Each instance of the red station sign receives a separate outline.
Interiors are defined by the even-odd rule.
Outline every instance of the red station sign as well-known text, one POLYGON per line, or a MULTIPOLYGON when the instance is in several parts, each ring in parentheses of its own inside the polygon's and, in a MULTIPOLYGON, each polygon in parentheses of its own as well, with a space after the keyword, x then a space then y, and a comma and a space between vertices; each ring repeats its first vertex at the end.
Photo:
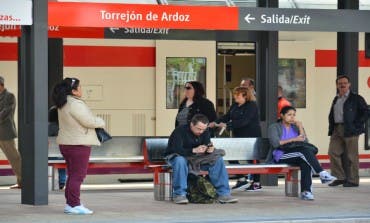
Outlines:
POLYGON ((96 3, 56 2, 49 2, 48 7, 48 25, 53 26, 80 27, 123 27, 146 28, 160 28, 183 29, 221 30, 238 30, 238 7, 210 6, 179 6, 157 5, 133 4, 96 3))

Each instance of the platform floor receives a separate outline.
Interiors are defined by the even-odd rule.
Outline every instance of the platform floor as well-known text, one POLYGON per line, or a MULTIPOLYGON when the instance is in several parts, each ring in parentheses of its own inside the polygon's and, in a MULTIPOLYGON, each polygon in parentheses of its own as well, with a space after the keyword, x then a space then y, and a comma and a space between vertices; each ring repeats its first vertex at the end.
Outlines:
POLYGON ((131 222, 135 223, 150 222, 168 222, 185 223, 189 222, 218 223, 225 222, 229 223, 254 222, 359 222, 370 222, 370 178, 362 178, 360 187, 356 188, 330 187, 320 184, 316 178, 314 182, 314 189, 315 201, 303 201, 297 198, 285 197, 283 181, 279 182, 279 187, 264 187, 262 191, 254 192, 234 192, 233 196, 239 198, 239 203, 233 204, 199 204, 177 205, 170 202, 161 202, 153 200, 152 183, 131 183, 108 185, 83 185, 82 202, 96 213, 89 216, 71 216, 63 213, 64 203, 64 193, 60 191, 50 192, 49 199, 49 205, 41 206, 21 205, 21 190, 11 190, 6 187, 0 187, 0 222, 18 223, 22 222, 51 222, 56 223, 61 222, 88 223, 97 222, 101 223, 120 222, 131 222))

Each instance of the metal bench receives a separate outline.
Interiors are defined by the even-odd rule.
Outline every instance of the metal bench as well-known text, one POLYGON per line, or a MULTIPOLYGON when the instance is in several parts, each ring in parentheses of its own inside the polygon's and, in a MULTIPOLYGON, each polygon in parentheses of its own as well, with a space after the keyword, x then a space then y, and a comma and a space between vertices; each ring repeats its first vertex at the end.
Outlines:
MULTIPOLYGON (((270 148, 268 139, 264 138, 213 138, 211 140, 216 148, 225 150, 226 154, 223 158, 226 161, 236 160, 240 161, 255 160, 264 160, 266 157, 270 148)), ((299 167, 287 165, 288 164, 269 164, 262 163, 258 164, 226 164, 226 168, 229 174, 285 174, 285 196, 297 197, 299 193, 299 167)), ((164 156, 168 141, 168 138, 148 138, 144 140, 143 148, 144 160, 145 166, 153 171, 154 193, 159 195, 163 189, 163 177, 160 173, 168 173, 170 170, 169 166, 165 163, 164 156)), ((157 198, 155 194, 155 199, 157 198)))
MULTIPOLYGON (((141 150, 144 137, 113 137, 113 139, 104 143, 100 147, 96 146, 93 146, 89 161, 88 174, 120 174, 143 173, 150 173, 150 171, 144 167, 144 158, 141 150)), ((66 167, 65 161, 60 153, 59 148, 55 141, 56 137, 49 137, 49 159, 48 163, 49 167, 49 188, 54 191, 57 186, 58 178, 57 180, 58 172, 57 174, 58 169, 66 167)))

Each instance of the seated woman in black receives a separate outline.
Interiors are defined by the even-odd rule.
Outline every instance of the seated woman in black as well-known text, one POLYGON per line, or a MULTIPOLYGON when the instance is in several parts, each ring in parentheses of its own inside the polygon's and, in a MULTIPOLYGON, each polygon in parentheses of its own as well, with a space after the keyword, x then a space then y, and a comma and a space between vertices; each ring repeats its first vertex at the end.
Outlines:
POLYGON ((295 119, 296 109, 291 106, 287 106, 281 109, 281 117, 280 121, 269 126, 268 131, 268 136, 270 143, 274 148, 273 155, 274 161, 277 163, 285 163, 299 166, 301 170, 301 199, 306 200, 315 200, 311 190, 312 182, 312 173, 319 173, 320 177, 322 183, 329 183, 335 180, 336 178, 328 173, 329 172, 323 170, 315 155, 317 152, 317 148, 311 144, 308 143, 302 123, 295 119))

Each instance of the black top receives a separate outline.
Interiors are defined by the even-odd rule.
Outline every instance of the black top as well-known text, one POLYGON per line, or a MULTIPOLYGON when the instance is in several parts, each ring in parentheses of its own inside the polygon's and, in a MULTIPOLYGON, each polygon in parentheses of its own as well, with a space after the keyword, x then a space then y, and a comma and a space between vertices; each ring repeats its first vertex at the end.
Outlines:
MULTIPOLYGON (((368 107, 365 99, 361 96, 352 92, 351 91, 343 106, 344 136, 346 137, 355 136, 359 135, 365 132, 365 123, 368 117, 369 113, 368 107)), ((333 101, 331 107, 329 118, 329 131, 328 136, 332 135, 334 128, 334 106, 339 96, 336 96, 333 101)))
MULTIPOLYGON (((189 111, 187 119, 188 119, 188 125, 195 114, 202 114, 206 116, 209 120, 209 122, 211 122, 215 121, 217 117, 214 105, 211 101, 205 98, 202 98, 195 100, 192 105, 189 106, 189 111)), ((186 101, 185 101, 179 105, 178 113, 183 109, 184 109, 186 105, 186 101)), ((176 121, 175 126, 177 127, 179 124, 177 120, 176 121)))
POLYGON ((182 156, 189 156, 193 155, 192 149, 199 146, 200 145, 206 145, 210 143, 210 134, 208 130, 207 129, 204 133, 199 136, 195 136, 191 130, 189 125, 182 125, 184 126, 179 126, 175 128, 175 129, 171 134, 168 141, 168 145, 166 151, 166 155, 176 153, 182 156))
POLYGON ((249 101, 239 106, 236 102, 232 105, 227 113, 216 121, 218 123, 222 122, 227 124, 227 127, 233 131, 233 137, 240 137, 238 138, 247 137, 261 137, 261 128, 259 122, 259 113, 257 105, 255 101, 249 101))

